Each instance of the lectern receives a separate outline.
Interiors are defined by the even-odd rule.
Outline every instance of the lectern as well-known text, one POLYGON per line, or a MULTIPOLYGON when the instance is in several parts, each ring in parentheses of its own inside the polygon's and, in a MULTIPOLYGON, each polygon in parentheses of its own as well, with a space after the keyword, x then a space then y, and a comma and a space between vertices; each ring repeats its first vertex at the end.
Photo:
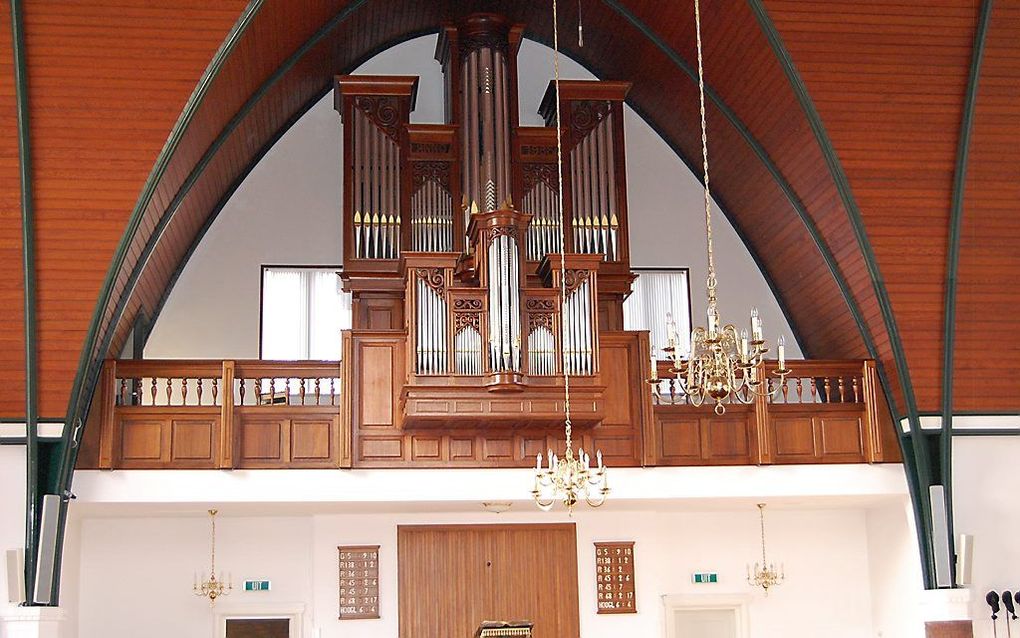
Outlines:
POLYGON ((520 637, 531 638, 532 634, 533 623, 529 621, 484 621, 479 627, 474 638, 487 638, 520 637))

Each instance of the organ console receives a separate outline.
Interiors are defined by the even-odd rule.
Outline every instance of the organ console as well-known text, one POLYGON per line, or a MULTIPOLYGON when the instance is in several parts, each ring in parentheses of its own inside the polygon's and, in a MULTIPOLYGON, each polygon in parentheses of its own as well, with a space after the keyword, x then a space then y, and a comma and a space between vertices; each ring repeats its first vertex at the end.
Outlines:
MULTIPOLYGON (((335 105, 343 120, 344 224, 344 285, 353 294, 354 330, 407 330, 408 377, 401 394, 404 426, 457 425, 452 402, 482 406, 481 398, 497 393, 523 393, 531 426, 562 421, 562 373, 569 373, 579 406, 575 424, 595 424, 602 419, 599 330, 622 330, 622 304, 630 289, 622 104, 630 85, 624 82, 566 81, 558 96, 552 83, 538 108, 546 127, 520 127, 518 121, 516 58, 524 28, 496 14, 474 14, 441 29, 436 55, 445 75, 446 123, 433 125, 410 124, 418 78, 399 76, 337 76, 335 105), (562 115, 563 189, 558 180, 555 124, 557 108, 562 115)), ((459 421, 507 422, 523 418, 518 409, 504 415, 488 403, 459 421)))

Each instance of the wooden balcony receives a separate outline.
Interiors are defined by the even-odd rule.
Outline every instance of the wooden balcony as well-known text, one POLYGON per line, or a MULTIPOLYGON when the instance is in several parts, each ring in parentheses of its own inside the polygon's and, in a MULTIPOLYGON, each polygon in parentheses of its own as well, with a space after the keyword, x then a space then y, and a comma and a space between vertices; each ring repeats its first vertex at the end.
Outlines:
MULTIPOLYGON (((345 331, 343 361, 107 360, 79 459, 79 469, 265 469, 431 467, 525 467, 534 464, 534 455, 562 445, 562 429, 530 423, 524 408, 510 401, 489 406, 505 424, 491 427, 488 422, 440 424, 430 428, 405 427, 401 407, 402 391, 410 376, 404 331, 345 331), (521 426, 507 429, 505 423, 516 420, 521 426)), ((727 404, 724 416, 714 415, 711 406, 692 406, 668 376, 669 362, 658 362, 659 385, 648 384, 652 365, 641 353, 648 351, 646 332, 604 331, 600 337, 604 419, 574 433, 578 443, 588 450, 601 449, 610 466, 689 466, 899 462, 894 429, 878 390, 873 361, 790 361, 794 373, 782 387, 773 379, 771 396, 727 404)))
POLYGON ((728 401, 724 415, 717 416, 710 405, 693 406, 674 378, 670 377, 670 361, 659 361, 657 367, 660 383, 652 386, 654 409, 650 465, 716 465, 846 463, 869 463, 899 461, 900 457, 893 426, 878 391, 874 362, 869 360, 796 360, 787 362, 793 372, 783 383, 774 373, 777 362, 769 361, 757 371, 767 379, 768 394, 757 397, 746 394, 739 400, 728 401))
POLYGON ((98 448, 89 455, 89 436, 83 443, 85 460, 92 456, 98 469, 334 468, 350 466, 350 434, 343 428, 340 362, 332 361, 301 361, 297 362, 209 360, 107 360, 100 386, 98 448))

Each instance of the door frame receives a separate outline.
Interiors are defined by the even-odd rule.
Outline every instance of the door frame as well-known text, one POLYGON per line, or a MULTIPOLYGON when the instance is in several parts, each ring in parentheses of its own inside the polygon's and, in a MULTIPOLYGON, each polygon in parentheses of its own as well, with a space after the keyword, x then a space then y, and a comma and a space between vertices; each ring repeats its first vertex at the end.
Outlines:
POLYGON ((674 618, 676 611, 721 610, 734 612, 736 623, 736 638, 750 638, 749 617, 748 608, 751 598, 748 594, 669 594, 661 596, 664 608, 664 637, 669 638, 679 638, 676 633, 674 618))
POLYGON ((224 601, 220 599, 214 609, 214 617, 213 638, 226 638, 226 620, 237 619, 290 619, 290 629, 289 638, 303 638, 304 632, 304 625, 305 603, 269 603, 224 601))

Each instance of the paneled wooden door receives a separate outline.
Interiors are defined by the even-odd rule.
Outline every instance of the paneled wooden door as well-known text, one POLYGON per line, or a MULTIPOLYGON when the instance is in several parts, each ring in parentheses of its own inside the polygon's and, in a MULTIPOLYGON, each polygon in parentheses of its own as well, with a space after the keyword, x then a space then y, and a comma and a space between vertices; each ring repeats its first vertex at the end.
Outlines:
POLYGON ((535 638, 579 638, 576 530, 574 524, 550 524, 546 525, 498 525, 398 526, 399 618, 400 638, 471 638, 481 622, 487 620, 528 620, 533 622, 535 638))

